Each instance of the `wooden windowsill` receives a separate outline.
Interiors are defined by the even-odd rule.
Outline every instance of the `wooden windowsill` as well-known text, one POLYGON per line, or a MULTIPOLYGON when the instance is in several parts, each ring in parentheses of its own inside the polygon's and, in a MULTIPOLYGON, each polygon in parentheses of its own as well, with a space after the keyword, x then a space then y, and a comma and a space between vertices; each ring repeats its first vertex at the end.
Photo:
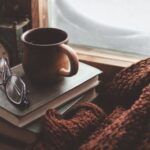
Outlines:
POLYGON ((78 55, 80 60, 83 61, 93 62, 94 63, 106 65, 120 67, 127 67, 134 63, 135 63, 141 60, 142 59, 146 58, 146 56, 143 56, 136 54, 125 53, 117 51, 110 50, 106 49, 95 48, 86 46, 78 45, 71 44, 71 45, 76 51, 78 55))

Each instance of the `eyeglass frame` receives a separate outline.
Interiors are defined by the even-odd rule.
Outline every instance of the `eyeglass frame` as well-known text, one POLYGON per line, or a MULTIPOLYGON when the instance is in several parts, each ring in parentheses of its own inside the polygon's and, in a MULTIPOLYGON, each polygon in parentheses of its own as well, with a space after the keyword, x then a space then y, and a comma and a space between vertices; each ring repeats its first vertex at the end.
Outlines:
POLYGON ((27 97, 28 92, 26 88, 26 86, 24 82, 21 78, 22 77, 20 77, 15 74, 13 74, 8 64, 8 60, 7 58, 0 58, 0 62, 2 59, 5 61, 4 70, 3 72, 2 70, 2 77, 3 75, 2 83, 0 83, 0 85, 3 85, 5 90, 5 93, 10 102, 16 105, 16 106, 20 106, 21 109, 23 107, 24 108, 28 107, 30 103, 27 97), (6 87, 7 88, 7 86, 6 86, 8 81, 9 81, 10 78, 14 77, 15 77, 22 83, 23 87, 23 91, 21 95, 20 102, 18 102, 14 100, 8 95, 6 87), (6 74, 7 76, 7 71, 9 71, 10 74, 9 74, 7 78, 6 74), (7 68, 5 67, 7 66, 7 68), (5 69, 9 69, 7 70, 5 69))

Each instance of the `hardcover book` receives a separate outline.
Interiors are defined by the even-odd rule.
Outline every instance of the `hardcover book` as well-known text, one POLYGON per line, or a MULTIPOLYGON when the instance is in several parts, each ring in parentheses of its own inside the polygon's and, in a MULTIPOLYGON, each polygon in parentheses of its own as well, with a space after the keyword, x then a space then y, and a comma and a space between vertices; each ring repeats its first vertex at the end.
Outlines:
MULTIPOLYGON (((26 145, 30 145, 34 143, 38 138, 41 131, 42 125, 42 119, 40 118, 24 127, 20 128, 21 127, 17 127, 8 122, 3 119, 0 119, 0 135, 1 137, 5 137, 2 143, 3 143, 7 142, 9 138, 9 141, 15 141, 17 143, 21 143, 26 145), (6 141, 5 140, 6 138, 6 141)), ((91 101, 97 97, 97 92, 96 94, 95 88, 94 88, 90 90, 78 97, 57 108, 57 110, 60 114, 64 115, 70 111, 71 111, 71 109, 80 103, 86 101, 91 101)))
POLYGON ((56 108, 76 97, 98 85, 99 84, 98 77, 98 76, 101 72, 101 71, 91 66, 87 65, 83 63, 80 63, 79 68, 79 70, 77 74, 71 77, 65 77, 61 80, 59 81, 55 84, 47 86, 38 86, 31 83, 26 77, 23 70, 22 65, 14 66, 16 67, 12 68, 12 72, 17 75, 22 77, 26 84, 27 88, 29 91, 28 97, 30 101, 30 106, 26 109, 22 110, 17 107, 10 102, 9 101, 6 96, 3 90, 1 88, 0 93, 0 117, 15 125, 15 126, 22 127, 39 118, 45 113, 48 108, 56 108))

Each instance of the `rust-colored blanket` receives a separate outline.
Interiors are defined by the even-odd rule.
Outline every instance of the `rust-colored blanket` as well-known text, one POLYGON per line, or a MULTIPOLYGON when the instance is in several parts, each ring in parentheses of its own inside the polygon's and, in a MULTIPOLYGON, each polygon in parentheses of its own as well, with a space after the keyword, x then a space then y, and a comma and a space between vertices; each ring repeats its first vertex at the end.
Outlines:
POLYGON ((129 67, 124 69, 115 76, 112 81, 105 85, 104 84, 103 92, 96 104, 90 103, 82 103, 74 108, 67 114, 63 117, 54 110, 48 110, 44 118, 43 130, 40 137, 39 141, 33 147, 34 150, 131 150, 150 150, 150 57, 137 63, 129 67), (113 110, 110 114, 106 114, 100 107, 100 101, 105 100, 112 106, 113 110))

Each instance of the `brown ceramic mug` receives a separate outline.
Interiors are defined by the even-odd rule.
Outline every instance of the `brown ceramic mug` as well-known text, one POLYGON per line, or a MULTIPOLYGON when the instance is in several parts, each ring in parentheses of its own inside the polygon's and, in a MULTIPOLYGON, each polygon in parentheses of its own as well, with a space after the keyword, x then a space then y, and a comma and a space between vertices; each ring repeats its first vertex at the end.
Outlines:
POLYGON ((23 67, 26 74, 29 78, 38 83, 44 83, 53 82, 64 76, 72 76, 77 73, 79 64, 78 58, 76 53, 71 47, 67 45, 68 41, 68 36, 66 32, 62 30, 55 28, 35 28, 37 29, 32 29, 27 31, 22 34, 21 39, 23 43, 24 48, 23 49, 24 52, 23 57, 23 67))

